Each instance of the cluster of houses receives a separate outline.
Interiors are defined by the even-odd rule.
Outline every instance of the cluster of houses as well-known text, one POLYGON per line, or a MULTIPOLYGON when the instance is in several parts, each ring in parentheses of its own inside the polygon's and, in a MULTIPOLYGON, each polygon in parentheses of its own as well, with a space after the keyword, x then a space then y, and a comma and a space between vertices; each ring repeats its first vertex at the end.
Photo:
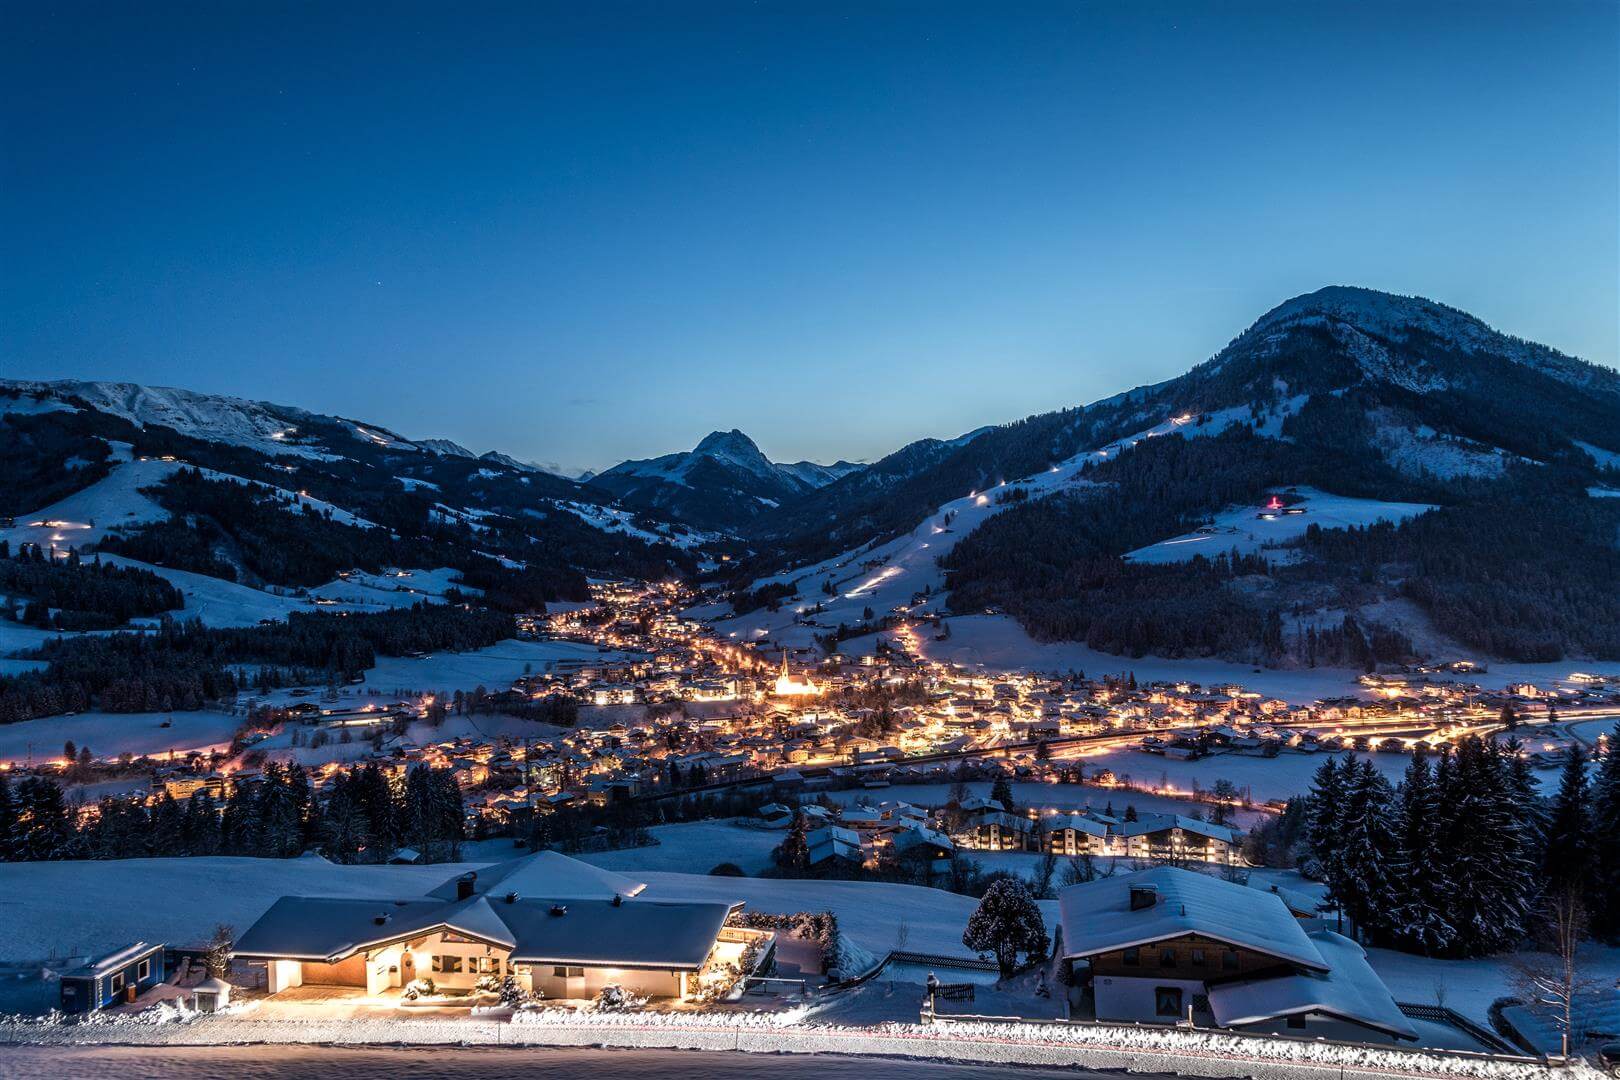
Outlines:
MULTIPOLYGON (((1620 699, 1620 688, 1596 676, 1550 693, 1526 685, 1492 692, 1441 677, 1472 674, 1471 669, 1365 676, 1366 695, 1297 706, 1235 686, 1051 676, 1025 672, 986 674, 888 649, 861 658, 774 653, 719 637, 685 612, 695 597, 678 583, 593 583, 593 601, 524 620, 531 632, 593 645, 597 655, 555 660, 503 687, 467 696, 470 710, 520 713, 559 695, 576 703, 580 722, 565 731, 536 727, 537 737, 479 735, 471 725, 435 726, 445 704, 428 695, 351 704, 282 694, 282 730, 248 734, 236 757, 197 755, 151 765, 150 799, 206 790, 223 800, 233 785, 253 782, 261 755, 298 758, 321 784, 343 766, 368 760, 395 774, 418 762, 455 770, 473 817, 498 827, 516 814, 770 777, 789 789, 810 773, 809 787, 851 780, 875 788, 915 760, 947 762, 993 749, 1021 778, 1053 779, 1083 763, 1061 752, 1066 739, 1187 759, 1210 754, 1266 755, 1346 748, 1406 750, 1416 742, 1438 744, 1495 721, 1503 703, 1522 717, 1620 699), (879 713, 874 693, 905 689, 879 713)), ((932 827, 958 848, 1135 854, 1203 848, 1211 861, 1226 861, 1234 844, 1218 826, 1191 821, 1105 821, 1083 814, 1062 827, 991 817, 969 829, 932 827)), ((841 840, 825 847, 844 859, 850 847, 841 840)))
POLYGON ((884 857, 927 859, 931 864, 950 859, 956 851, 1049 853, 1061 857, 1092 856, 1231 866, 1240 864, 1243 834, 1236 829, 1179 814, 1149 813, 1118 816, 1094 810, 1010 813, 995 799, 971 797, 957 807, 931 812, 897 800, 832 809, 812 802, 797 806, 775 803, 760 808, 760 817, 770 828, 787 829, 797 814, 805 819, 811 867, 876 867, 884 857))

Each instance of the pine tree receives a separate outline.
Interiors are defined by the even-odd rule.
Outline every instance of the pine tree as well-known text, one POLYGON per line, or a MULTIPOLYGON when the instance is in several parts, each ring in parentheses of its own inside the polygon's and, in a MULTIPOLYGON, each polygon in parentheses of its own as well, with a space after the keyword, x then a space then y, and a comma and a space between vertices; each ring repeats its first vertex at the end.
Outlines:
POLYGON ((1593 877, 1592 856, 1592 816, 1586 773, 1588 758, 1580 742, 1572 742, 1566 753, 1559 786, 1549 815, 1543 859, 1543 879, 1550 895, 1560 895, 1572 891, 1583 898, 1593 877))
POLYGON ((1415 749, 1400 789, 1400 843, 1395 885, 1395 901, 1390 923, 1396 946, 1426 955, 1442 954, 1449 949, 1455 932, 1445 917, 1444 904, 1448 890, 1437 848, 1438 798, 1434 778, 1422 749, 1415 749))
POLYGON ((1396 883, 1399 861, 1399 843, 1395 819, 1395 799, 1388 783, 1370 759, 1348 766, 1343 776, 1345 787, 1344 807, 1340 816, 1339 859, 1341 902, 1359 930, 1377 940, 1388 938, 1397 902, 1396 883))
POLYGON ((1314 774, 1307 810, 1306 839, 1311 858, 1305 868, 1306 872, 1327 884, 1327 899, 1336 904, 1343 904, 1342 850, 1339 840, 1342 830, 1341 818, 1347 778, 1354 768, 1354 757, 1347 759, 1342 768, 1335 757, 1328 757, 1314 774))
POLYGON ((785 870, 794 873, 802 873, 809 868, 809 851, 807 841, 807 827, 803 813, 796 811, 786 835, 774 853, 776 864, 785 870))
POLYGON ((0 861, 11 861, 19 857, 16 851, 19 831, 18 812, 8 777, 4 772, 0 772, 0 861))
POLYGON ((19 782, 14 793, 18 825, 14 837, 18 859, 25 861, 55 860, 70 857, 75 833, 61 789, 54 781, 44 777, 30 776, 19 782))
POLYGON ((1591 787, 1592 853, 1593 875, 1589 912, 1592 934, 1608 943, 1620 943, 1620 722, 1607 739, 1607 749, 1599 762, 1591 787))
POLYGON ((969 920, 962 938, 964 945, 979 952, 989 952, 995 956, 1001 978, 1006 979, 1017 970, 1017 955, 1022 952, 1031 961, 1045 956, 1049 943, 1040 909, 1020 878, 1004 878, 996 881, 987 889, 978 907, 969 920))
POLYGON ((1496 744, 1471 736, 1458 743, 1454 767, 1444 771, 1444 784, 1439 786, 1440 820, 1440 854, 1449 891, 1445 910, 1457 932, 1451 947, 1454 955, 1477 956, 1499 951, 1521 941, 1537 897, 1538 864, 1533 823, 1526 819, 1526 811, 1511 768, 1496 744))

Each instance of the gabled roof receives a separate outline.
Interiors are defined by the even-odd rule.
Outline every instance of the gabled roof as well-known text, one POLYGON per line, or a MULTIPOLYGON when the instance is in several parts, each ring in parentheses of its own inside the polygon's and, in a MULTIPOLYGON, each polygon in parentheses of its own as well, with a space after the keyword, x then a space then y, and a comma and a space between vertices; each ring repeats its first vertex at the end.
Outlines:
POLYGON ((1322 1013, 1352 1021, 1404 1038, 1417 1039, 1418 1033, 1398 1007, 1386 986, 1368 964, 1364 950, 1349 939, 1325 929, 1308 935, 1331 968, 1327 972, 1299 974, 1211 985, 1207 990, 1211 1009, 1218 1024, 1224 1027, 1244 1025, 1280 1017, 1310 1013, 1322 1013))
POLYGON ((1054 831, 1069 829, 1096 837, 1106 837, 1109 830, 1106 822, 1097 820, 1082 814, 1072 813, 1066 814, 1052 815, 1041 820, 1041 825, 1045 830, 1054 831))
POLYGON ((1194 933, 1321 972, 1329 966, 1279 896, 1176 867, 1158 867, 1064 888, 1058 893, 1065 958, 1085 957, 1194 933), (1132 887, 1155 889, 1156 901, 1150 906, 1132 910, 1132 887))
MULTIPOLYGON (((473 886, 475 893, 503 896, 508 893, 552 899, 610 899, 615 895, 631 898, 647 888, 644 883, 553 851, 544 850, 524 857, 477 868, 473 886)), ((458 873, 430 891, 427 896, 454 900, 458 894, 458 882, 466 875, 458 873)))
POLYGON ((1122 822, 1113 828, 1116 834, 1127 837, 1152 834, 1176 828, 1228 843, 1234 842, 1235 832, 1230 828, 1175 814, 1149 814, 1134 822, 1122 822))
POLYGON ((118 970, 129 965, 138 959, 163 947, 142 941, 96 958, 83 965, 66 973, 70 977, 98 977, 118 970))
POLYGON ((718 902, 613 901, 518 897, 511 900, 477 895, 460 901, 402 901, 297 897, 283 897, 240 938, 234 951, 240 956, 334 962, 358 952, 440 931, 452 932, 508 950, 516 962, 697 970, 705 961, 733 904, 718 902))
POLYGON ((281 898, 235 942, 234 952, 237 956, 294 958, 320 961, 342 957, 373 945, 423 935, 443 925, 443 914, 448 905, 438 900, 397 901, 393 900, 286 896, 281 898))

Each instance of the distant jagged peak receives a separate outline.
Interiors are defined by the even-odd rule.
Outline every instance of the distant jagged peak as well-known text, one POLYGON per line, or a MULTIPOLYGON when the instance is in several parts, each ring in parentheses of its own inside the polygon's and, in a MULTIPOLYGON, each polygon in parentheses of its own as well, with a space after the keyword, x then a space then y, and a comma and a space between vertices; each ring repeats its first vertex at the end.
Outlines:
POLYGON ((739 429, 732 429, 728 431, 714 431, 707 435, 697 444, 692 453, 697 456, 705 456, 752 468, 758 466, 771 467, 770 461, 751 438, 739 429))
POLYGON ((416 441, 416 445, 421 449, 446 457, 476 458, 478 455, 457 443, 447 439, 428 439, 416 441))

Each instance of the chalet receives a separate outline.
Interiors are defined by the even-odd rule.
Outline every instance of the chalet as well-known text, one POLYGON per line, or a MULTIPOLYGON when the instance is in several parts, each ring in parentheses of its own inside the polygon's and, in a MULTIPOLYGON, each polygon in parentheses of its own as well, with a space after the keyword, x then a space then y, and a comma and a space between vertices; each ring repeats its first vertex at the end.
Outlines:
POLYGON ((991 812, 978 815, 971 819, 959 837, 964 847, 974 850, 999 851, 1017 851, 1032 850, 1037 825, 1028 818, 1012 814, 991 812))
POLYGON ((728 916, 742 904, 722 902, 669 902, 642 898, 643 884, 550 851, 454 877, 419 899, 282 896, 236 943, 236 957, 265 964, 270 994, 306 985, 353 987, 374 998, 427 977, 441 990, 472 990, 481 979, 513 977, 520 987, 553 998, 588 999, 610 984, 624 986, 647 996, 686 1000, 699 991, 698 977, 715 952, 728 916))
POLYGON ((1174 814, 1148 814, 1133 822, 1122 822, 1110 829, 1113 838, 1112 853, 1134 857, 1231 863, 1237 863, 1240 855, 1240 834, 1231 828, 1174 814))
POLYGON ((1279 896, 1183 869, 1158 867, 1062 889, 1059 898, 1063 960, 1073 965, 1075 991, 1081 1010, 1103 1020, 1172 1023, 1185 1021, 1240 1030, 1361 1041, 1416 1040, 1417 1033, 1369 965, 1361 946, 1329 930, 1308 932, 1279 896))
POLYGON ((1107 854, 1109 850, 1109 826, 1107 822, 1082 814, 1063 814, 1051 816, 1040 822, 1043 836, 1042 849, 1063 856, 1076 856, 1082 854, 1107 854))
POLYGON ((111 1005, 134 1001, 137 994, 163 981, 165 945, 139 942, 103 956, 61 975, 59 989, 60 1009, 66 1013, 90 1012, 111 1005))
POLYGON ((859 834, 849 829, 833 825, 827 825, 809 832, 806 836, 810 865, 815 867, 832 866, 839 864, 857 867, 864 865, 865 855, 859 834))

